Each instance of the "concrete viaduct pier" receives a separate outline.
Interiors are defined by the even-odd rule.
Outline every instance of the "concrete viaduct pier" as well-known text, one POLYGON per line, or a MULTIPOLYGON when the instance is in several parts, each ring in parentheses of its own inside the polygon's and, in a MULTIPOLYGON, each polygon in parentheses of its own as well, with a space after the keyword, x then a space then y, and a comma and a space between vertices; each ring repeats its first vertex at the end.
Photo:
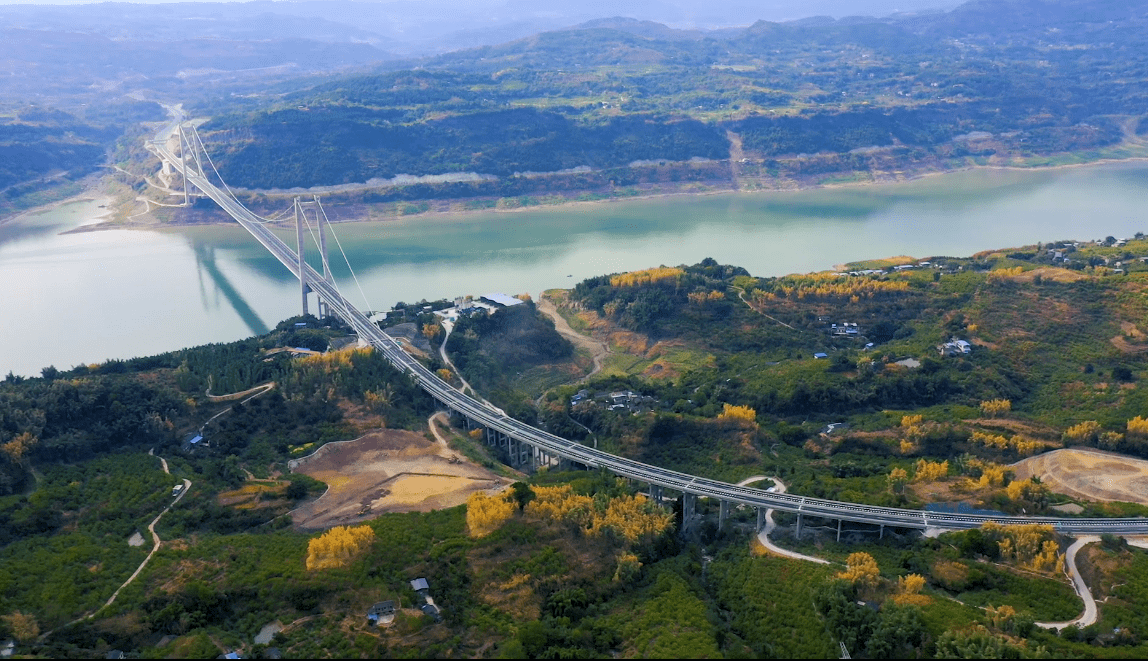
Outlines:
MULTIPOLYGON (((362 340, 368 342, 396 368, 405 373, 446 410, 465 417, 469 426, 483 428, 486 441, 504 449, 512 464, 519 467, 550 465, 579 465, 591 469, 605 469, 621 477, 649 485, 650 494, 658 502, 663 489, 682 494, 685 512, 696 512, 696 498, 703 497, 719 501, 719 522, 728 520, 731 507, 742 506, 757 509, 760 524, 765 508, 797 514, 799 532, 808 517, 861 523, 880 527, 923 529, 972 529, 990 521, 1006 525, 1047 524, 1066 535, 1148 535, 1148 518, 1021 517, 998 515, 942 513, 849 503, 762 490, 665 469, 601 451, 533 427, 508 416, 454 389, 407 352, 340 293, 324 260, 324 273, 315 270, 268 228, 267 221, 243 206, 220 180, 218 185, 210 180, 201 164, 210 162, 193 127, 179 125, 181 135, 179 156, 168 147, 168 128, 146 145, 167 166, 181 173, 187 183, 214 200, 301 281, 301 289, 316 293, 324 310, 344 321, 362 340)), ((299 213, 296 234, 303 222, 299 213)))

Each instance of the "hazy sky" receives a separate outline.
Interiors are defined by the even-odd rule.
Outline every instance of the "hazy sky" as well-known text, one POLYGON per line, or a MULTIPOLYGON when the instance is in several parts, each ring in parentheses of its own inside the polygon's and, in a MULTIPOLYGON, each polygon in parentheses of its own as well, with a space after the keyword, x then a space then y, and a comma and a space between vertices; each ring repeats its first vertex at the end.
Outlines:
MULTIPOLYGON (((780 7, 786 8, 807 7, 809 12, 883 15, 891 12, 940 7, 951 7, 960 4, 965 0, 769 0, 670 0, 664 4, 683 6, 757 6, 766 11, 780 7)), ((99 4, 90 0, 0 0, 0 5, 60 5, 99 4)), ((455 0, 461 5, 499 5, 508 4, 507 0, 455 0)), ((185 2, 189 0, 133 0, 132 4, 162 4, 176 2, 185 2)), ((418 3, 430 2, 437 4, 446 4, 441 0, 381 0, 381 2, 418 3)), ((197 2, 233 2, 237 0, 190 0, 197 2)), ((648 4, 663 4, 656 0, 648 4)), ((360 0, 370 2, 380 0, 360 0)))

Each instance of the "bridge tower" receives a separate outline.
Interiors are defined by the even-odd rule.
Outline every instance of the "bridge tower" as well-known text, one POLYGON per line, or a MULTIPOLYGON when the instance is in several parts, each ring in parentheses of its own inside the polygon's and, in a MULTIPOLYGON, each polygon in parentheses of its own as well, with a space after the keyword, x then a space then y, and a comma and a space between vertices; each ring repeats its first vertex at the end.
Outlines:
MULTIPOLYGON (((305 248, 304 227, 310 230, 306 216, 305 203, 296 197, 294 201, 296 224, 298 267, 301 290, 302 315, 308 314, 308 293, 314 291, 311 286, 306 275, 304 252, 305 248)), ((334 283, 327 252, 324 225, 324 221, 329 222, 321 205, 318 195, 314 195, 313 199, 315 218, 318 234, 318 247, 323 269, 323 280, 329 283, 334 283)), ((319 317, 323 318, 330 315, 330 308, 328 303, 318 297, 319 317)))
POLYGON ((298 275, 300 280, 302 305, 302 315, 308 315, 308 294, 310 291, 307 280, 306 265, 304 255, 305 251, 304 232, 304 217, 301 203, 297 196, 294 201, 297 236, 298 275))

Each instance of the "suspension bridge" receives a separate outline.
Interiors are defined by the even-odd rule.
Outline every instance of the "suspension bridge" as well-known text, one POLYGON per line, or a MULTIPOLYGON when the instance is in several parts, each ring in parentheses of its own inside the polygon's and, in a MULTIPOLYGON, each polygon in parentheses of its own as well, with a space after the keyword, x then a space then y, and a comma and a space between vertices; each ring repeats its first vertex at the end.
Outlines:
POLYGON ((296 197, 291 207, 295 214, 297 249, 293 250, 266 226, 276 218, 264 218, 247 209, 228 188, 210 158, 197 131, 177 114, 175 121, 146 145, 162 161, 165 171, 176 170, 182 177, 186 204, 193 188, 217 203, 299 279, 303 312, 307 313, 309 292, 317 295, 320 314, 332 314, 341 319, 393 365, 408 374, 447 411, 463 418, 468 428, 482 428, 487 443, 504 449, 513 466, 532 469, 555 461, 604 470, 648 485, 651 498, 661 504, 664 491, 683 496, 683 518, 688 523, 694 516, 699 496, 719 502, 719 527, 725 523, 733 507, 742 506, 756 509, 758 530, 763 527, 767 510, 774 509, 796 514, 798 537, 806 517, 837 521, 838 538, 843 520, 877 526, 883 535, 885 527, 908 529, 970 529, 991 521, 1000 524, 1049 524, 1062 533, 1072 535, 1104 534, 1131 535, 1148 534, 1148 518, 1021 517, 1000 515, 946 513, 867 505, 772 492, 691 475, 616 456, 534 428, 456 390, 405 351, 340 292, 328 264, 324 226, 335 236, 318 196, 305 203, 296 197), (319 249, 323 272, 319 272, 305 261, 305 227, 319 249), (314 214, 316 229, 307 221, 307 210, 314 214))

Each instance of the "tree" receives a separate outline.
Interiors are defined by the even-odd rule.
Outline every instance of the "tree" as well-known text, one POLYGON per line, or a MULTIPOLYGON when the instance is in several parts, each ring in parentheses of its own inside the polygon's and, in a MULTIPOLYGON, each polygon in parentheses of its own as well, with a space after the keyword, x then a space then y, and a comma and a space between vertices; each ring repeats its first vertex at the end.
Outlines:
POLYGON ((479 538, 490 534, 513 516, 515 509, 515 504, 503 496, 490 496, 483 492, 474 492, 467 500, 466 518, 471 537, 479 538))
POLYGON ((1097 438, 1100 432, 1101 428, 1098 422, 1093 420, 1089 420, 1070 427, 1065 432, 1065 437, 1069 440, 1083 443, 1094 442, 1097 438))
POLYGON ((718 420, 747 422, 756 425, 756 411, 752 408, 748 406, 736 406, 728 403, 724 403, 722 412, 718 416, 718 420))
POLYGON ((39 635, 40 629, 35 617, 29 614, 25 614, 18 610, 6 615, 0 616, 0 619, 6 624, 14 638, 22 643, 28 643, 34 641, 39 635))
POLYGON ((980 402, 980 408, 983 414, 991 418, 1007 413, 1011 410, 1011 400, 1007 399, 994 399, 980 402))
POLYGON ((908 474, 906 470, 897 466, 890 473, 887 478, 887 481, 893 493, 904 493, 904 488, 908 480, 908 474))
POLYGON ((837 574, 837 578, 846 580, 855 585, 867 587, 875 585, 879 577, 879 568, 875 560, 870 554, 863 552, 856 552, 849 555, 847 559, 847 570, 837 574))
POLYGON ((517 505, 519 511, 523 511, 528 503, 535 499, 535 493, 528 484, 519 481, 511 484, 511 489, 512 493, 511 497, 517 505))
POLYGON ((369 526, 365 525, 354 528, 343 526, 333 528, 317 538, 310 540, 306 562, 307 569, 312 570, 347 566, 374 541, 375 535, 374 530, 369 526))

